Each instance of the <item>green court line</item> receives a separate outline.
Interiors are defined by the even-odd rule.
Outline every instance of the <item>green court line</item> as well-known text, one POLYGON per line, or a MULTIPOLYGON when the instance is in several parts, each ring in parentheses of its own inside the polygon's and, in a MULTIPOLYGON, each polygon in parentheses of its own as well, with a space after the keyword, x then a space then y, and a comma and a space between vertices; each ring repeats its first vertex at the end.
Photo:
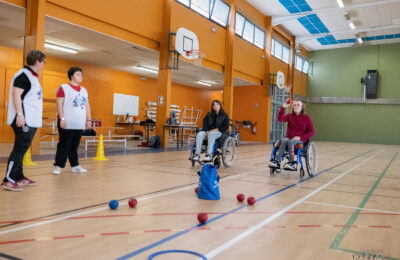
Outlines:
MULTIPOLYGON (((355 211, 346 223, 346 227, 343 227, 331 244, 329 248, 347 252, 360 253, 360 252, 350 250, 346 249, 340 248, 339 247, 346 234, 347 234, 350 229, 351 228, 347 226, 351 226, 354 224, 360 213, 368 201, 383 177, 394 160, 397 156, 398 153, 396 153, 378 178, 369 191, 365 196, 361 202, 358 207, 359 209, 355 210, 355 211)), ((399 259, 397 258, 387 258, 390 259, 399 259)))

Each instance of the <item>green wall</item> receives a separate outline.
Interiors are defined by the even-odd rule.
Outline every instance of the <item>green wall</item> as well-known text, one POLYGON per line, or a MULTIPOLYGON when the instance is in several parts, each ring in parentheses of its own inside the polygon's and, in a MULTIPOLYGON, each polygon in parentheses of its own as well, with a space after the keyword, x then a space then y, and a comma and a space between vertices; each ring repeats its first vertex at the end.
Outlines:
MULTIPOLYGON (((359 48, 348 48, 310 52, 310 59, 313 64, 308 83, 308 97, 344 97, 361 98, 363 94, 363 86, 360 82, 361 77, 365 76, 367 70, 378 69, 379 75, 378 98, 395 98, 400 99, 400 44, 389 44, 385 45, 371 46, 359 48)), ((352 104, 308 104, 308 113, 312 117, 316 131, 315 140, 338 141, 370 143, 391 144, 400 145, 400 105, 352 104)))

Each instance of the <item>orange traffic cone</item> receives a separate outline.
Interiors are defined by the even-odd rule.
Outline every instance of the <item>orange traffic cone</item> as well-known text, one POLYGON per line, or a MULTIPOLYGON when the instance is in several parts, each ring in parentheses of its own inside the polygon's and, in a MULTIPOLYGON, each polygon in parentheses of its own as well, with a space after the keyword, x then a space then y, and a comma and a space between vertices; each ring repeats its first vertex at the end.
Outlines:
POLYGON ((23 158, 23 166, 31 166, 38 165, 32 161, 31 155, 31 151, 30 146, 28 150, 25 154, 23 158))
POLYGON ((105 156, 104 151, 103 136, 104 135, 100 134, 99 142, 98 144, 96 157, 94 159, 99 161, 103 161, 108 160, 105 156))

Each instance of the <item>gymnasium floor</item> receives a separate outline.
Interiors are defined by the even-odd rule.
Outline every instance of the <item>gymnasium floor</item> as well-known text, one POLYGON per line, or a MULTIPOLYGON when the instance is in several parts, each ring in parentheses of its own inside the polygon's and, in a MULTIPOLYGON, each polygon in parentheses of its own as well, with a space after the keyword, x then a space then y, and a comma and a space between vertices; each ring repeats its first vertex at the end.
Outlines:
MULTIPOLYGON (((300 181, 298 173, 284 172, 271 177, 266 163, 271 151, 271 144, 249 144, 238 147, 236 159, 232 167, 219 169, 221 201, 206 201, 197 199, 194 189, 198 180, 197 172, 201 167, 192 168, 188 159, 189 151, 172 151, 109 156, 110 161, 98 162, 90 158, 81 159, 81 164, 90 171, 86 174, 68 173, 69 166, 59 177, 51 175, 52 161, 38 161, 37 166, 27 167, 24 173, 39 183, 38 187, 26 187, 23 192, 0 191, 0 256, 9 259, 145 259, 155 252, 176 249, 193 251, 214 259, 361 259, 362 254, 378 255, 376 259, 400 259, 400 171, 399 146, 393 146, 324 142, 316 142, 319 158, 318 176, 300 181), (257 201, 253 206, 237 202, 236 197, 238 193, 256 197, 257 201), (198 226, 197 217, 198 212, 208 212, 209 220, 205 226, 198 226), (120 203, 118 210, 111 211, 107 205, 110 199, 118 199, 120 203), (130 197, 136 197, 139 202, 136 209, 129 208, 126 201, 130 197)), ((188 254, 168 253, 154 259, 199 259, 188 254)), ((0 169, 3 174, 6 166, 2 162, 0 169)))

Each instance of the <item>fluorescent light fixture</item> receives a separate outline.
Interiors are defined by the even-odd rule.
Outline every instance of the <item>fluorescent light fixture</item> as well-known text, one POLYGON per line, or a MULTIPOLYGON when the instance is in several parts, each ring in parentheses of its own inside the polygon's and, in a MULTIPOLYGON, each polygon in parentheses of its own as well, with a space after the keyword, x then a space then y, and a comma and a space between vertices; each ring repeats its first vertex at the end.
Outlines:
POLYGON ((156 74, 158 73, 158 69, 153 68, 144 66, 137 66, 136 68, 146 72, 154 73, 156 74))
POLYGON ((341 0, 337 0, 338 6, 341 8, 345 7, 344 6, 343 1, 341 0))
POLYGON ((360 37, 358 37, 357 40, 361 45, 363 42, 362 38, 360 37))
POLYGON ((355 26, 353 22, 351 22, 353 21, 349 22, 349 25, 351 29, 355 29, 355 26))
POLYGON ((55 50, 69 53, 74 54, 78 53, 78 51, 74 49, 69 48, 57 45, 50 43, 44 43, 44 46, 45 48, 55 50))
POLYGON ((213 86, 211 83, 205 81, 199 80, 201 81, 197 81, 196 83, 202 85, 210 87, 213 86))

